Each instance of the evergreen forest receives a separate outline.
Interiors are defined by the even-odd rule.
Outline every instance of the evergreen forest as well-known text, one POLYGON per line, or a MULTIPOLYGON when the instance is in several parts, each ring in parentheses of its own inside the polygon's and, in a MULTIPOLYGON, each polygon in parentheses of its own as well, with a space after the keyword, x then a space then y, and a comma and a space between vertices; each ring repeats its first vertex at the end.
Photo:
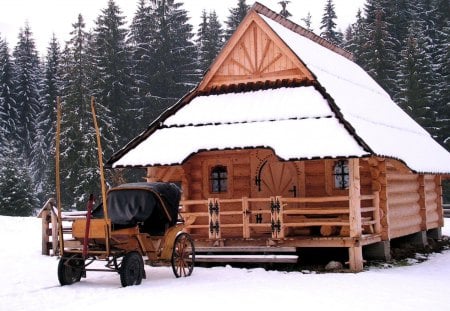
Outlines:
MULTIPOLYGON (((55 148, 56 98, 60 95, 62 108, 61 139, 61 177, 62 201, 64 209, 84 209, 89 194, 93 193, 98 196, 100 192, 96 140, 90 107, 91 97, 95 98, 105 160, 142 131, 162 112, 195 86, 251 6, 244 0, 236 0, 236 6, 229 9, 227 19, 222 23, 215 11, 202 11, 200 25, 191 25, 182 0, 137 0, 135 14, 129 23, 114 0, 109 0, 106 6, 99 14, 92 29, 88 29, 81 14, 73 21, 69 39, 63 44, 52 34, 44 56, 37 51, 31 27, 25 23, 13 47, 0 35, 0 215, 28 216, 42 206, 48 198, 55 197, 55 148)), ((319 35, 353 53, 355 62, 365 69, 390 95, 394 101, 430 133, 442 145, 450 151, 450 0, 367 0, 356 16, 356 22, 341 32, 336 25, 337 18, 333 0, 327 0, 322 15, 319 35)), ((108 171, 108 183, 113 184, 144 178, 144 170, 108 171)), ((288 1, 279 1, 276 10, 285 17, 292 18, 288 1)), ((311 14, 293 21, 311 30, 311 14)), ((444 201, 450 204, 450 184, 445 182, 444 201)))

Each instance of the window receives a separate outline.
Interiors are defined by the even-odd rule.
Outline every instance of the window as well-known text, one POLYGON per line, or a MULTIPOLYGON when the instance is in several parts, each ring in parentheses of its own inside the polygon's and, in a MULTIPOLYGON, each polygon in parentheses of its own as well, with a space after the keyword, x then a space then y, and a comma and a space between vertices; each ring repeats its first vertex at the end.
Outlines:
POLYGON ((340 160, 335 163, 333 171, 334 179, 334 184, 336 189, 342 189, 340 190, 348 189, 349 183, 349 174, 348 161, 342 160, 340 160))
POLYGON ((216 166, 212 168, 210 178, 211 188, 211 192, 214 193, 218 193, 227 192, 227 168, 224 166, 216 166))

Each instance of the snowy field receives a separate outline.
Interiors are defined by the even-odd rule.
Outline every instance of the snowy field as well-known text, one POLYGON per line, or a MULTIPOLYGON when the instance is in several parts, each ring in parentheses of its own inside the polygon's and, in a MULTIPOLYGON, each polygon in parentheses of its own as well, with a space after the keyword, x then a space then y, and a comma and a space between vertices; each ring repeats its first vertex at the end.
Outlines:
MULTIPOLYGON (((288 272, 266 271, 260 268, 254 269, 242 269, 227 267, 205 268, 195 268, 193 275, 188 278, 175 279, 170 267, 162 267, 158 268, 146 266, 147 279, 139 286, 121 287, 118 273, 88 273, 88 277, 73 285, 60 287, 57 277, 57 257, 41 256, 41 232, 40 219, 32 218, 16 218, 0 216, 0 234, 3 238, 0 260, 0 310, 40 310, 77 311, 96 310, 278 310, 285 308, 297 310, 327 310, 331 311, 344 310, 450 310, 450 251, 431 255, 427 261, 409 266, 380 269, 373 269, 357 274, 347 273, 303 274, 299 272, 288 272)), ((450 235, 450 219, 446 219, 446 226, 442 232, 446 235, 450 235)))

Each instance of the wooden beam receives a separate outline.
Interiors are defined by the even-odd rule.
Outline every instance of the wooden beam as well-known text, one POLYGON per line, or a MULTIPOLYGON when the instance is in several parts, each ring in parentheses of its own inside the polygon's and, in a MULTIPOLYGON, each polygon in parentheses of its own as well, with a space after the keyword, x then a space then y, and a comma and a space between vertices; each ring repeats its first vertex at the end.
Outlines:
POLYGON ((250 238, 250 229, 249 225, 250 221, 250 211, 249 207, 248 198, 247 197, 243 197, 242 200, 242 204, 243 224, 243 238, 250 238))
POLYGON ((435 178, 436 190, 437 194, 437 198, 436 202, 438 206, 437 205, 437 210, 439 214, 439 226, 442 227, 444 226, 444 214, 443 207, 442 188, 442 176, 436 175, 435 178))
MULTIPOLYGON (((361 202, 361 195, 360 172, 359 159, 358 158, 354 159, 348 159, 349 171, 349 208, 350 212, 349 216, 350 226, 350 237, 358 239, 362 236, 361 202)), ((356 245, 349 248, 349 263, 351 271, 362 271, 363 267, 362 245, 356 245)))
POLYGON ((361 191, 360 178, 359 159, 349 159, 349 203, 350 237, 360 237, 362 233, 361 226, 361 191))
POLYGON ((419 175, 419 177, 418 181, 419 187, 418 192, 420 197, 419 198, 418 203, 420 207, 420 211, 419 214, 421 218, 421 231, 425 231, 427 227, 427 209, 426 202, 425 181, 425 176, 423 175, 419 175))

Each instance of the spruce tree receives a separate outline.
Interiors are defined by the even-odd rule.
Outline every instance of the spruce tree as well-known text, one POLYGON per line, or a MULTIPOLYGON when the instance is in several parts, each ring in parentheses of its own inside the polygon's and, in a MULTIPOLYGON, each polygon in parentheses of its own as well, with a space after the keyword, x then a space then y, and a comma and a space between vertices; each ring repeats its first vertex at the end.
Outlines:
POLYGON ((18 157, 19 151, 14 146, 10 146, 4 153, 2 158, 0 158, 0 214, 8 216, 30 216, 32 213, 34 208, 37 208, 34 195, 31 178, 28 170, 21 159, 21 157, 18 157))
MULTIPOLYGON (((440 35, 442 43, 437 46, 440 55, 439 66, 439 83, 437 87, 438 91, 438 95, 435 99, 437 102, 437 115, 436 124, 439 134, 438 139, 450 152, 450 79, 450 21, 448 21, 446 27, 444 27, 440 35), (447 44, 444 43, 446 40, 447 44)), ((448 184, 450 190, 450 181, 448 184)))
POLYGON ((203 10, 202 15, 202 21, 199 27, 197 34, 197 43, 199 63, 199 67, 202 72, 206 71, 220 51, 223 45, 223 38, 224 36, 221 24, 215 11, 210 12, 208 17, 205 10, 203 10))
POLYGON ((280 4, 282 8, 280 12, 278 13, 282 16, 286 18, 288 18, 292 16, 292 15, 287 9, 287 5, 291 2, 287 0, 282 0, 284 1, 279 1, 278 4, 280 4))
POLYGON ((394 49, 395 45, 394 40, 389 34, 386 23, 384 19, 384 14, 382 9, 378 9, 374 12, 375 18, 372 23, 365 25, 364 31, 366 32, 366 41, 362 48, 362 53, 359 55, 358 60, 363 67, 388 93, 392 95, 395 93, 396 85, 396 58, 394 49))
POLYGON ((63 74, 62 96, 61 153, 61 177, 62 201, 66 207, 77 209, 85 208, 87 197, 90 193, 99 193, 99 179, 97 173, 97 155, 93 125, 90 106, 90 97, 92 93, 93 66, 89 48, 90 35, 86 32, 83 16, 79 14, 77 20, 72 26, 71 37, 61 55, 61 70, 63 74))
POLYGON ((413 22, 410 27, 408 36, 404 43, 404 47, 401 54, 402 58, 400 66, 400 77, 401 87, 399 104, 418 122, 432 134, 436 134, 434 128, 435 112, 433 108, 433 99, 431 95, 431 86, 429 85, 431 69, 431 62, 425 50, 425 42, 423 39, 423 34, 419 22, 413 22))
POLYGON ((313 32, 312 23, 312 17, 310 13, 309 11, 306 16, 300 19, 303 21, 304 25, 305 28, 309 31, 313 32))
POLYGON ((324 8, 324 13, 322 17, 320 29, 322 30, 320 36, 325 39, 338 46, 343 43, 343 34, 336 30, 336 24, 335 19, 337 19, 337 14, 336 16, 334 4, 332 0, 327 0, 326 4, 324 8))
POLYGON ((31 162, 32 147, 34 142, 34 138, 36 134, 36 122, 38 113, 41 110, 39 89, 40 81, 40 68, 39 60, 31 30, 28 24, 19 32, 19 40, 13 52, 16 72, 16 86, 15 93, 18 116, 16 125, 17 135, 20 141, 20 153, 26 157, 25 162, 28 166, 31 162))
POLYGON ((104 141, 104 150, 106 159, 112 155, 113 151, 130 140, 135 133, 130 133, 131 124, 130 123, 129 112, 131 107, 132 83, 130 72, 130 53, 129 48, 126 43, 126 39, 128 31, 125 27, 125 19, 120 9, 113 0, 109 0, 106 8, 101 11, 101 15, 97 18, 93 36, 93 42, 92 51, 94 54, 94 65, 97 69, 96 78, 94 81, 95 94, 98 105, 98 115, 102 132, 102 137, 104 141))
POLYGON ((2 149, 7 145, 12 144, 18 146, 18 139, 16 129, 16 124, 18 117, 17 106, 14 98, 15 82, 14 78, 15 78, 14 66, 12 60, 11 60, 7 43, 0 38, 0 128, 2 132, 1 135, 4 141, 0 146, 0 157, 3 153, 2 149))
POLYGON ((230 14, 225 22, 225 23, 227 27, 225 35, 226 40, 228 40, 235 31, 238 26, 244 18, 250 8, 250 7, 246 2, 246 0, 238 0, 237 6, 228 10, 230 14))
POLYGON ((47 196, 51 196, 54 192, 55 186, 55 163, 54 163, 56 116, 55 110, 56 104, 56 97, 61 95, 61 68, 60 70, 61 53, 59 44, 54 34, 47 49, 46 60, 44 66, 44 78, 42 82, 42 109, 38 115, 37 122, 37 134, 35 143, 33 146, 33 179, 36 180, 35 190, 40 203, 43 203, 47 196))
POLYGON ((153 51, 152 58, 154 59, 155 69, 151 74, 151 92, 152 96, 158 97, 161 102, 166 105, 171 104, 184 94, 195 86, 199 79, 199 75, 197 71, 197 59, 195 46, 192 42, 192 27, 188 22, 187 11, 182 8, 182 4, 178 3, 173 0, 162 0, 153 12, 152 16, 157 26, 152 33, 153 51))
POLYGON ((151 12, 151 7, 147 4, 145 0, 139 0, 138 7, 131 24, 128 42, 130 46, 131 58, 131 71, 132 79, 134 82, 132 105, 134 111, 133 118, 139 122, 148 123, 149 120, 145 117, 146 113, 147 107, 151 105, 150 94, 151 88, 150 73, 154 71, 154 62, 152 58, 152 30, 155 26, 153 23, 151 12))

